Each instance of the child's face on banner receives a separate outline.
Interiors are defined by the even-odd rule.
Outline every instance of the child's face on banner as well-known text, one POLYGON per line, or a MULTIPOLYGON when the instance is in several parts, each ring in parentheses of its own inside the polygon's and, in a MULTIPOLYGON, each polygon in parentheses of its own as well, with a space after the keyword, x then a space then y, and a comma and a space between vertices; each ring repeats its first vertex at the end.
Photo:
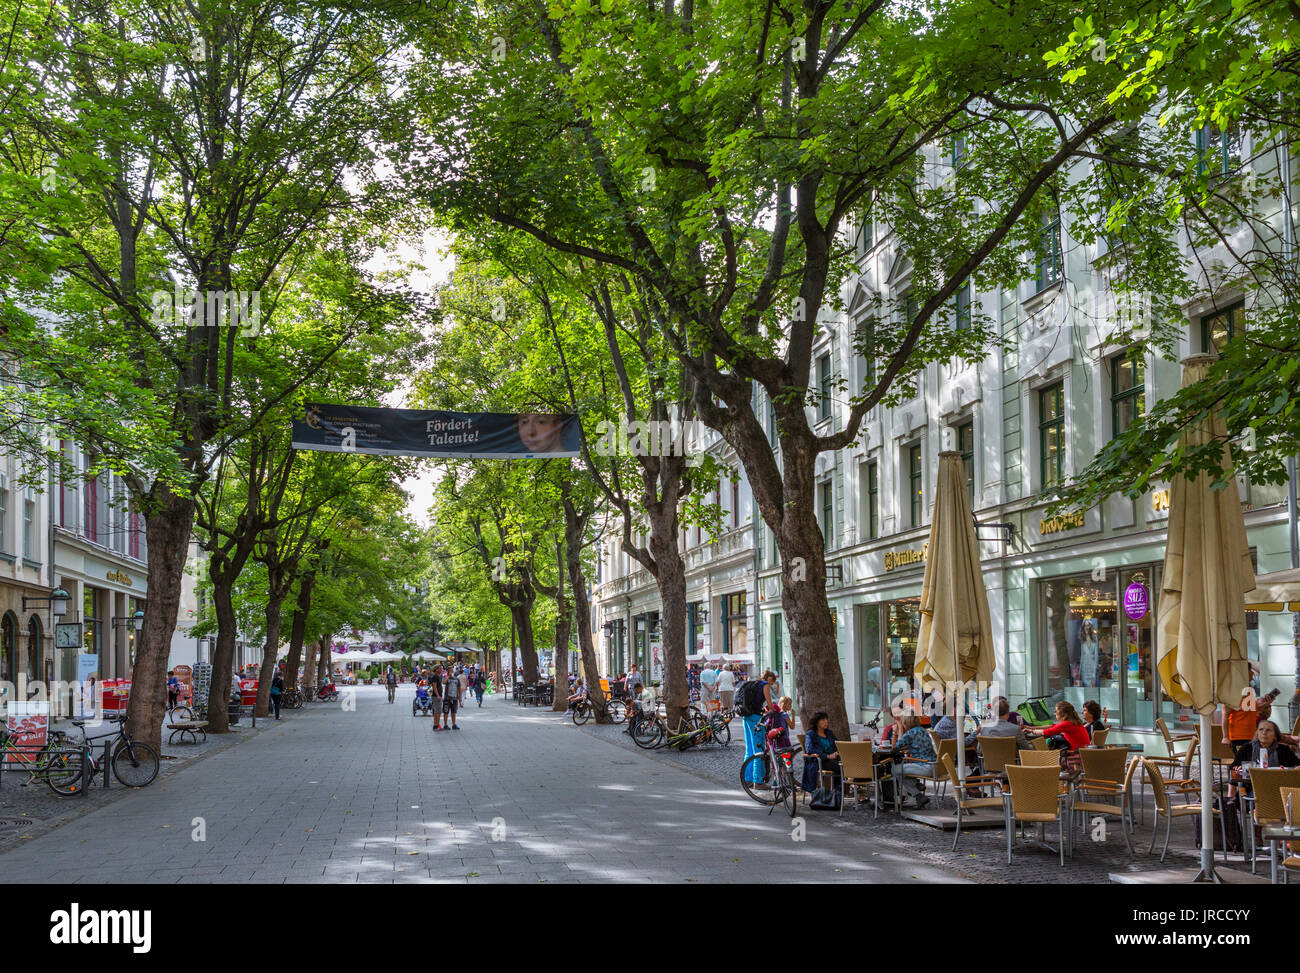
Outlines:
POLYGON ((521 441, 529 452, 546 452, 560 450, 562 443, 563 416, 554 414, 524 413, 517 418, 517 430, 521 441))

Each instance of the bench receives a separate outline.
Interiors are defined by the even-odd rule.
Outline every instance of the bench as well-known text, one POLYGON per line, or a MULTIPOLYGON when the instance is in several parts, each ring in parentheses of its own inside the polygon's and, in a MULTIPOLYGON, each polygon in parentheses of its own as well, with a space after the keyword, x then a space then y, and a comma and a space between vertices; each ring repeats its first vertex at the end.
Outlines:
POLYGON ((187 736, 190 743, 197 744, 201 742, 206 742, 206 731, 207 721, 190 720, 174 722, 166 724, 167 728, 172 731, 168 739, 168 744, 172 744, 179 737, 181 742, 186 742, 187 736), (198 739, 201 734, 202 740, 198 739))

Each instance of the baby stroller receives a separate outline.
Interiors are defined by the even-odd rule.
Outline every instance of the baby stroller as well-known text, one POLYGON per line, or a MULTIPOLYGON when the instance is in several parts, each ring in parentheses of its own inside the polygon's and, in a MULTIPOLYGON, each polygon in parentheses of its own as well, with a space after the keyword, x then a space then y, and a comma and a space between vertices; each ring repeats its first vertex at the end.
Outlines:
POLYGON ((431 715, 433 706, 433 701, 428 687, 422 683, 417 686, 416 694, 412 704, 412 715, 431 715))

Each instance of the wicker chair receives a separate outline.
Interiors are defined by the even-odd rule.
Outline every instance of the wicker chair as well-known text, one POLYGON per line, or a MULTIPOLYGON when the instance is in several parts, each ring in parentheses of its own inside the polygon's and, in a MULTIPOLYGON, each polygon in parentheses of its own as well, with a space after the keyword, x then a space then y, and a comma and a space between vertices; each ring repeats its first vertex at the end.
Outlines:
MULTIPOLYGON (((1172 830, 1172 823, 1175 818, 1200 816, 1203 805, 1199 802, 1190 802, 1180 805, 1172 803, 1166 786, 1166 782, 1154 760, 1148 757, 1142 759, 1148 779, 1152 787, 1154 804, 1156 813, 1151 844, 1147 854, 1152 854, 1159 835, 1158 823, 1162 814, 1166 822, 1166 835, 1160 858, 1161 863, 1165 861, 1172 830)), ((1226 863, 1226 826, 1218 808, 1212 808, 1212 814, 1219 818, 1221 833, 1221 846, 1226 863)))
POLYGON ((1168 728, 1166 721, 1162 718, 1156 718, 1156 725, 1161 734, 1166 746, 1168 756, 1172 758, 1180 758, 1184 755, 1177 749, 1180 745, 1185 743, 1189 745, 1198 738, 1196 733, 1172 733, 1168 728))
POLYGON ((1136 760, 1129 761, 1127 750, 1084 748, 1079 751, 1083 766, 1083 775, 1076 785, 1071 811, 1087 815, 1118 815, 1128 851, 1133 855, 1133 848, 1129 832, 1132 826, 1131 803, 1131 787, 1137 764, 1136 760), (1105 797, 1118 798, 1120 803, 1096 799, 1105 797))
MULTIPOLYGON (((939 739, 930 731, 931 738, 934 743, 936 752, 935 769, 933 775, 906 775, 912 779, 927 783, 935 783, 937 791, 935 799, 940 799, 948 781, 948 776, 944 770, 941 762, 944 755, 949 754, 955 763, 956 757, 957 739, 945 740, 939 739)), ((901 794, 895 793, 896 808, 901 807, 901 794)))
POLYGON ((982 735, 977 738, 983 761, 983 769, 986 774, 994 774, 1001 773, 1007 764, 1012 764, 1016 762, 1017 745, 1017 737, 999 737, 982 735))
MULTIPOLYGON (((842 796, 840 812, 841 818, 851 788, 856 799, 860 787, 870 787, 872 791, 874 818, 878 816, 882 796, 881 781, 877 771, 884 768, 874 762, 873 745, 869 742, 836 741, 836 748, 840 755, 841 785, 842 796)), ((897 810, 897 794, 894 801, 897 810)))
MULTIPOLYGON (((1017 823, 1045 824, 1054 821, 1058 824, 1060 864, 1065 867, 1065 816, 1061 802, 1059 772, 1057 766, 1025 766, 1007 765, 1006 770, 1010 783, 1011 817, 1017 823)), ((1007 845, 1008 865, 1012 860, 1012 851, 1015 829, 1011 827, 1012 821, 1007 821, 1007 845)))
MULTIPOLYGON (((1282 787, 1300 787, 1300 768, 1268 768, 1248 767, 1254 804, 1253 811, 1253 825, 1282 824, 1285 819, 1285 809, 1281 792, 1282 787)), ((1255 855, 1254 827, 1250 827, 1249 839, 1252 874, 1256 870, 1255 855)))
POLYGON ((1057 751, 1045 749, 1036 749, 1032 750, 1018 750, 1019 765, 1023 766, 1060 768, 1060 758, 1057 751))
POLYGON ((1035 750, 1044 751, 1048 750, 1049 748, 1047 741, 1045 737, 1034 737, 1030 742, 1035 750))
MULTIPOLYGON (((1281 791, 1286 823, 1292 826, 1300 822, 1300 787, 1282 787, 1281 791)), ((1283 860, 1281 866, 1282 884, 1288 884, 1290 870, 1296 870, 1300 875, 1300 842, 1292 842, 1289 846, 1289 850, 1283 860)))
MULTIPOLYGON (((983 808, 1004 807, 1004 797, 967 796, 963 794, 956 766, 950 753, 945 752, 940 758, 941 767, 947 774, 953 786, 954 798, 957 805, 957 825, 952 850, 956 852, 960 837, 964 814, 983 808)), ((965 783, 967 791, 973 787, 995 786, 999 782, 997 776, 987 774, 983 775, 967 775, 965 783)))
POLYGON ((1105 747, 1107 738, 1110 731, 1110 727, 1106 727, 1093 733, 1092 738, 1091 746, 1095 748, 1100 748, 1105 747))

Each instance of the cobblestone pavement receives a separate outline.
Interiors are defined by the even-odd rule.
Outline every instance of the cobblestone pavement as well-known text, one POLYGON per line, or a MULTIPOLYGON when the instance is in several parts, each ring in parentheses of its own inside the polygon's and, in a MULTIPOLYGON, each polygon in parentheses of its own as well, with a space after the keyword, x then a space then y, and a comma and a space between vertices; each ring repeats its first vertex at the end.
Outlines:
POLYGON ((14 882, 432 882, 455 883, 661 881, 673 882, 846 881, 925 883, 962 881, 957 871, 930 863, 903 845, 878 843, 826 816, 805 816, 794 824, 779 811, 769 816, 736 786, 638 751, 613 748, 563 717, 493 697, 462 712, 462 731, 431 733, 432 719, 411 716, 412 688, 402 686, 395 705, 388 705, 383 687, 358 687, 352 712, 340 704, 309 706, 217 752, 148 788, 121 794, 116 800, 0 855, 0 880, 14 882))
MULTIPOLYGON (((884 813, 874 820, 869 806, 861 810, 846 808, 843 819, 833 812, 807 811, 801 813, 824 828, 820 833, 851 834, 860 849, 903 854, 982 883, 1055 884, 1066 882, 1107 883, 1111 873, 1134 872, 1198 865, 1200 851, 1194 846, 1191 820, 1176 820, 1167 862, 1161 866, 1158 854, 1146 855, 1152 836, 1152 796, 1149 788, 1145 789, 1144 821, 1138 821, 1132 841, 1137 855, 1130 856, 1115 818, 1109 819, 1104 841, 1094 841, 1092 833, 1079 829, 1074 857, 1061 869, 1055 845, 1055 825, 1049 826, 1046 836, 1052 847, 1016 839, 1011 866, 1006 863, 1006 833, 1001 829, 964 830, 956 854, 951 849, 953 834, 884 813)), ((573 729, 598 741, 644 755, 661 764, 681 769, 740 792, 739 769, 745 754, 743 731, 738 718, 732 724, 733 738, 729 747, 703 746, 683 752, 667 749, 646 752, 635 745, 622 726, 597 726, 591 723, 573 729)), ((1230 853, 1225 867, 1221 853, 1216 853, 1216 867, 1249 870, 1238 853, 1230 853)), ((1262 857, 1258 865, 1261 874, 1268 876, 1268 861, 1262 857)), ((950 798, 945 798, 938 806, 951 811, 954 807, 950 798)), ((761 817, 766 812, 751 803, 754 814, 761 817)), ((547 713, 548 717, 559 720, 561 715, 547 713)))
MULTIPOLYGON (((5 771, 0 779, 0 853, 36 838, 75 819, 123 798, 130 791, 113 778, 105 790, 103 774, 98 775, 83 796, 59 796, 43 782, 27 782, 27 775, 20 771, 5 771)), ((255 730, 244 716, 229 734, 208 736, 205 742, 197 744, 167 744, 168 730, 163 732, 163 756, 158 779, 149 787, 165 790, 173 786, 172 775, 198 761, 244 741, 274 726, 274 720, 259 720, 255 730)), ((109 726, 91 729, 92 738, 109 732, 109 726)), ((102 741, 95 749, 96 756, 103 764, 102 741)), ((68 724, 62 723, 57 727, 76 733, 68 724)))

